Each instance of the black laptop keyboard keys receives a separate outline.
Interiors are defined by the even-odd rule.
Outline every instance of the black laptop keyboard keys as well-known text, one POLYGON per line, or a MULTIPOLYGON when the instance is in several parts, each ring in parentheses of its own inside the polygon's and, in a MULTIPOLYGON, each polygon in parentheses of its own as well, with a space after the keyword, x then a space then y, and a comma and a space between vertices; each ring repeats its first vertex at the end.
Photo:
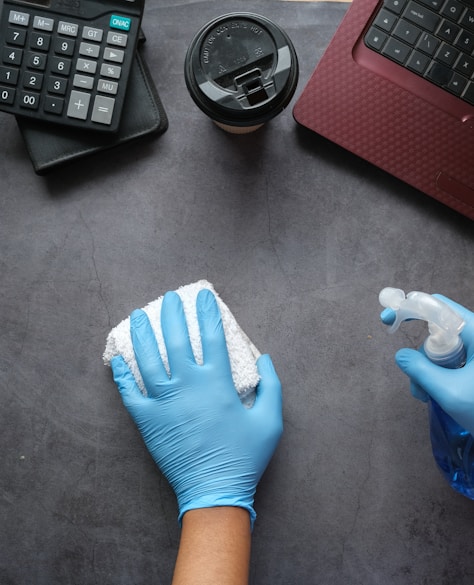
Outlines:
POLYGON ((474 105, 474 4, 472 0, 385 0, 377 12, 364 39, 366 46, 401 65, 438 86, 474 105))

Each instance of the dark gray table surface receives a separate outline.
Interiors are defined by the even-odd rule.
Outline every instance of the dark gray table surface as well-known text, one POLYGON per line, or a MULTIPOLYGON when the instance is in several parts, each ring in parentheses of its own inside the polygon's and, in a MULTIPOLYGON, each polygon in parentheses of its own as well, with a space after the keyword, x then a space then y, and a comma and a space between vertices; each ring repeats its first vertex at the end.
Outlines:
POLYGON ((169 117, 169 129, 162 137, 83 161, 47 177, 35 176, 13 117, 0 113, 0 446, 0 585, 158 585, 170 583, 179 536, 174 495, 155 467, 124 408, 101 357, 108 331, 129 313, 171 289, 204 277, 212 282, 258 349, 271 354, 283 383, 285 434, 257 492, 251 575, 253 585, 404 585, 408 584, 473 585, 474 503, 453 492, 438 473, 430 453, 426 406, 410 397, 407 380, 394 365, 393 354, 402 345, 418 346, 426 330, 412 324, 390 337, 379 322, 378 292, 386 285, 443 293, 474 308, 473 223, 319 137, 296 126, 289 107, 262 130, 250 136, 230 136, 214 126, 196 107, 185 89, 183 59, 193 33, 212 17, 234 10, 249 10, 268 16, 285 28, 296 46, 301 68, 297 98, 346 10, 347 4, 235 0, 194 2, 148 1, 144 26, 148 38, 145 54, 169 117))

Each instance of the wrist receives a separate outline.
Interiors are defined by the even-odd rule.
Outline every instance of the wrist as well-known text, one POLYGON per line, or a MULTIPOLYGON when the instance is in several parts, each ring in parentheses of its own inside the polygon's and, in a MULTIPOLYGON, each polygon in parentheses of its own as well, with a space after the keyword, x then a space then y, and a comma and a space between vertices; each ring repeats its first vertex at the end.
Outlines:
POLYGON ((256 518, 256 514, 253 505, 253 496, 250 498, 245 498, 226 495, 217 495, 204 495, 186 502, 181 502, 178 497, 179 511, 178 521, 181 527, 184 516, 189 512, 200 510, 202 511, 207 510, 220 510, 229 509, 240 510, 247 514, 250 522, 250 529, 253 530, 253 526, 256 518))
POLYGON ((231 523, 241 534, 246 534, 250 527, 250 515, 246 509, 236 506, 213 506, 215 507, 199 508, 189 510, 183 514, 182 522, 183 528, 187 528, 191 525, 195 526, 197 525, 202 526, 204 521, 208 527, 213 527, 217 526, 222 527, 231 523))
POLYGON ((229 506, 224 506, 190 510, 184 514, 178 557, 173 578, 173 585, 218 585, 242 585, 248 582, 251 536, 249 514, 245 509, 229 506))

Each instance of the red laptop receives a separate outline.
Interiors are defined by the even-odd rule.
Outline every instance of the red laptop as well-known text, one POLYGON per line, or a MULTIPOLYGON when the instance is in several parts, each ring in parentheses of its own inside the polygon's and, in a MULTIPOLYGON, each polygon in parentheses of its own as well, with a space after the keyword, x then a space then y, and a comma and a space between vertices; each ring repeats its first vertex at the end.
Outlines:
POLYGON ((298 123, 331 140, 470 218, 474 220, 474 0, 354 0, 337 31, 294 108, 294 117, 298 123))

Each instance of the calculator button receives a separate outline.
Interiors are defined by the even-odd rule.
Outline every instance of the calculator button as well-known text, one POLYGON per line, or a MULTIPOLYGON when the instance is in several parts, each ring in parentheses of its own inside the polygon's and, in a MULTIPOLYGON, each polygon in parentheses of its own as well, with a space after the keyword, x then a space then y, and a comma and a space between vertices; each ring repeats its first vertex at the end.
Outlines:
MULTIPOLYGON (((127 82, 134 59, 133 54, 144 0, 122 0, 128 5, 123 14, 118 6, 121 2, 116 2, 116 12, 112 8, 112 2, 98 2, 102 6, 95 11, 74 9, 61 11, 60 6, 79 5, 79 0, 3 0, 6 5, 0 37, 0 110, 14 114, 61 124, 90 131, 114 132, 118 130, 127 82)), ((84 4, 94 4, 94 0, 84 0, 84 4)))
POLYGON ((77 60, 76 69, 78 71, 92 74, 95 74, 97 67, 97 62, 80 58, 77 60))
POLYGON ((54 19, 38 16, 34 16, 33 28, 37 30, 41 30, 51 32, 53 31, 54 23, 54 19))
POLYGON ((3 51, 3 63, 8 64, 16 65, 20 66, 22 61, 23 55, 23 49, 9 48, 5 47, 3 51))
POLYGON ((28 67, 33 68, 33 69, 44 70, 46 67, 47 60, 47 56, 43 54, 29 53, 28 56, 28 62, 27 60, 28 67))
POLYGON ((97 90, 102 93, 108 93, 106 94, 116 95, 118 92, 118 83, 110 80, 99 79, 98 84, 97 90))
POLYGON ((58 27, 57 32, 60 34, 73 37, 77 37, 79 30, 79 26, 77 25, 79 24, 61 21, 58 23, 58 27))
POLYGON ((104 60, 117 63, 123 63, 125 55, 124 51, 120 49, 112 49, 108 47, 104 49, 104 60))
POLYGON ((10 105, 14 103, 14 102, 16 91, 15 89, 11 88, 0 87, 0 103, 6 104, 10 105))
POLYGON ((51 39, 50 35, 47 35, 39 33, 33 32, 31 35, 30 47, 36 50, 47 51, 49 50, 50 43, 51 39))
POLYGON ((21 92, 20 97, 20 106, 26 108, 30 109, 37 110, 39 106, 40 96, 39 94, 26 92, 21 92))
POLYGON ((100 72, 101 76, 108 77, 115 79, 119 79, 121 74, 121 67, 114 65, 103 63, 100 72))
POLYGON ((58 57, 52 57, 52 64, 51 69, 53 74, 55 73, 66 76, 69 75, 71 67, 71 61, 67 59, 62 59, 58 57))
POLYGON ((130 31, 132 20, 131 18, 118 15, 111 15, 109 23, 110 28, 126 31, 130 31))
POLYGON ((56 38, 55 43, 54 50, 56 54, 59 54, 67 56, 73 56, 74 52, 76 40, 70 39, 56 38))
POLYGON ((80 87, 84 89, 89 89, 89 90, 93 88, 94 80, 94 78, 90 76, 75 74, 73 81, 73 86, 76 87, 80 87))
POLYGON ((110 31, 107 36, 107 43, 111 45, 125 47, 127 46, 128 37, 126 34, 122 34, 111 31, 110 31))
POLYGON ((93 122, 102 123, 100 124, 110 125, 113 113, 115 103, 115 99, 107 97, 97 95, 95 99, 91 119, 93 122))
POLYGON ((46 96, 44 102, 43 108, 45 112, 54 114, 61 115, 63 111, 65 102, 62 98, 50 96, 46 96))
POLYGON ((101 29, 94 28, 85 26, 83 30, 82 38, 87 39, 98 42, 101 42, 103 37, 103 30, 101 29))
POLYGON ((73 90, 70 95, 67 113, 68 117, 84 120, 86 120, 91 96, 87 93, 73 90))
POLYGON ((93 44, 84 42, 81 42, 79 50, 79 54, 91 58, 98 58, 100 53, 100 45, 93 44))
POLYGON ((66 78, 49 77, 47 85, 48 92, 57 94, 61 95, 65 95, 67 88, 68 82, 66 78))
POLYGON ((24 46, 26 41, 26 30, 9 28, 7 31, 6 40, 7 44, 10 44, 18 46, 24 46))
POLYGON ((11 68, 4 67, 0 67, 0 83, 10 85, 17 85, 18 81, 19 74, 19 70, 11 68))
POLYGON ((28 27, 30 15, 27 13, 25 13, 13 10, 10 10, 8 22, 9 20, 9 23, 14 24, 21 26, 28 27))
POLYGON ((43 74, 29 71, 25 71, 23 78, 23 88, 34 89, 40 91, 42 87, 43 83, 43 78, 44 78, 43 74))

